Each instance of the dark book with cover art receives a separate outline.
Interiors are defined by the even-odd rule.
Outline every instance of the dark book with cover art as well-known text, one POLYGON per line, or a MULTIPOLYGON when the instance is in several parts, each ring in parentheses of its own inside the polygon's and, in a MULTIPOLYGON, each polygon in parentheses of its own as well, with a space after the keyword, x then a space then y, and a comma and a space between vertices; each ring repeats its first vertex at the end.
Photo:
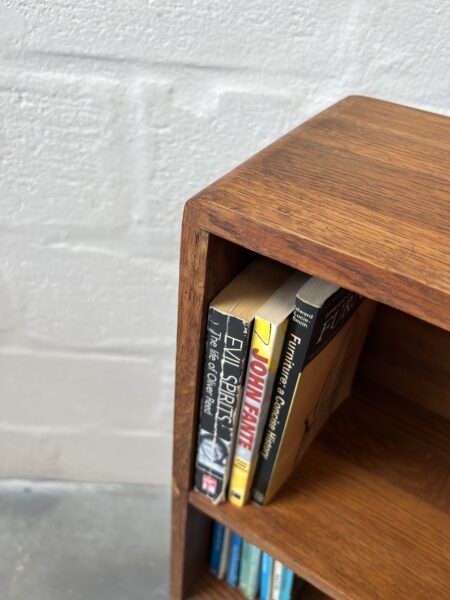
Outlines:
POLYGON ((234 415, 241 388, 249 335, 249 324, 242 320, 210 308, 208 322, 207 344, 201 418, 198 439, 197 463, 195 484, 196 488, 212 498, 220 497, 222 493, 233 434, 234 415))
POLYGON ((261 446, 251 497, 259 504, 267 503, 287 478, 327 418, 349 393, 354 372, 374 308, 374 303, 335 285, 312 277, 302 288, 297 296, 296 305, 286 337, 272 396, 271 405, 261 446))
POLYGON ((289 275, 291 270, 263 258, 255 260, 216 297, 209 307, 205 354, 195 477, 195 488, 216 503, 225 499, 241 397, 250 335, 255 312, 273 293, 289 275))

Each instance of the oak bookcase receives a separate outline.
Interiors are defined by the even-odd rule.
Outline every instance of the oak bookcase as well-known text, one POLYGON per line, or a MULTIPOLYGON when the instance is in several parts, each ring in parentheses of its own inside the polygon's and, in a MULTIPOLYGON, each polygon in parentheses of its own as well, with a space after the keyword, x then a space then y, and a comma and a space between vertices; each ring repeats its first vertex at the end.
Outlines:
POLYGON ((220 521, 290 567, 312 585, 305 598, 442 600, 450 598, 449 558, 450 388, 450 235, 450 118, 364 97, 349 97, 314 117, 191 199, 185 207, 181 247, 173 468, 171 599, 239 599, 240 594, 207 574, 211 518, 220 521), (249 504, 241 510, 226 503, 214 506, 192 490, 207 304, 256 253, 336 283, 380 302, 359 364, 352 395, 331 418, 291 478, 266 508, 249 504))

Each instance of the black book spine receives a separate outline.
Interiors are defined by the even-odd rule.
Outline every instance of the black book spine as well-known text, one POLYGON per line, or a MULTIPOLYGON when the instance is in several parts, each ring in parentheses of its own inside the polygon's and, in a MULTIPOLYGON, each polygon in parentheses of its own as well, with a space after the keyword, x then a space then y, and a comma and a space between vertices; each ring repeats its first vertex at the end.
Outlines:
POLYGON ((236 317, 224 314, 210 307, 208 317, 207 333, 198 440, 195 480, 195 486, 197 490, 207 496, 214 502, 219 502, 225 498, 231 463, 236 423, 242 392, 244 370, 247 354, 249 335, 248 323, 236 317))
POLYGON ((259 504, 264 504, 266 491, 269 485, 288 418, 291 405, 295 397, 299 378, 304 368, 335 336, 355 312, 362 301, 362 297, 340 287, 319 309, 297 298, 296 305, 288 330, 274 387, 269 414, 258 459, 252 492, 252 499, 259 504))
POLYGON ((258 504, 264 504, 265 494, 269 484, 289 411, 295 392, 298 378, 303 368, 319 309, 309 306, 305 309, 305 305, 297 297, 296 306, 291 321, 289 325, 274 386, 270 409, 265 428, 254 479, 252 491, 252 497, 258 504))
MULTIPOLYGON (((331 295, 320 309, 317 320, 314 326, 314 331, 308 347, 304 362, 303 367, 311 361, 337 334, 353 315, 363 301, 363 297, 358 294, 349 291, 343 288, 339 288, 332 296, 331 295)), ((311 309, 308 304, 302 303, 303 310, 307 311, 311 309)))

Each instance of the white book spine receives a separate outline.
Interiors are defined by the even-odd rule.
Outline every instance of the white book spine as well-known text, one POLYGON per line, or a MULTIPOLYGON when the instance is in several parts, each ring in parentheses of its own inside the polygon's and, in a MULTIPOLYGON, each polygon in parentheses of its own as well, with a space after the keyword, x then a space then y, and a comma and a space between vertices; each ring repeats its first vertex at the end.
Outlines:
POLYGON ((219 567, 218 578, 222 580, 225 576, 227 567, 229 550, 230 538, 230 533, 231 535, 230 529, 226 528, 224 534, 224 536, 219 567))
POLYGON ((283 567, 282 563, 278 561, 274 561, 272 581, 272 587, 271 600, 280 600, 281 587, 281 583, 283 567))

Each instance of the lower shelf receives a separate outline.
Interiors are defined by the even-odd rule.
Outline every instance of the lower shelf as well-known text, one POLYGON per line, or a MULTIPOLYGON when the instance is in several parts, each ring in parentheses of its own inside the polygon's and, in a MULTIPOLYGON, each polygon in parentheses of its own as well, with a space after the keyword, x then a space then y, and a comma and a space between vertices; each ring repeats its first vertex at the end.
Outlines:
MULTIPOLYGON (((225 582, 218 580, 208 572, 205 572, 198 584, 193 594, 189 596, 189 600, 243 600, 244 596, 235 588, 228 586, 225 582)), ((302 593, 302 600, 329 600, 329 597, 324 594, 313 587, 308 585, 302 593)))
POLYGON ((302 461, 300 467, 269 505, 263 508, 250 504, 240 510, 227 503, 215 506, 195 492, 191 492, 189 502, 202 512, 226 525, 277 559, 333 598, 359 600, 386 599, 411 599, 450 598, 450 581, 448 574, 450 519, 448 514, 450 493, 450 430, 447 420, 413 403, 379 389, 360 389, 337 411, 302 461))

